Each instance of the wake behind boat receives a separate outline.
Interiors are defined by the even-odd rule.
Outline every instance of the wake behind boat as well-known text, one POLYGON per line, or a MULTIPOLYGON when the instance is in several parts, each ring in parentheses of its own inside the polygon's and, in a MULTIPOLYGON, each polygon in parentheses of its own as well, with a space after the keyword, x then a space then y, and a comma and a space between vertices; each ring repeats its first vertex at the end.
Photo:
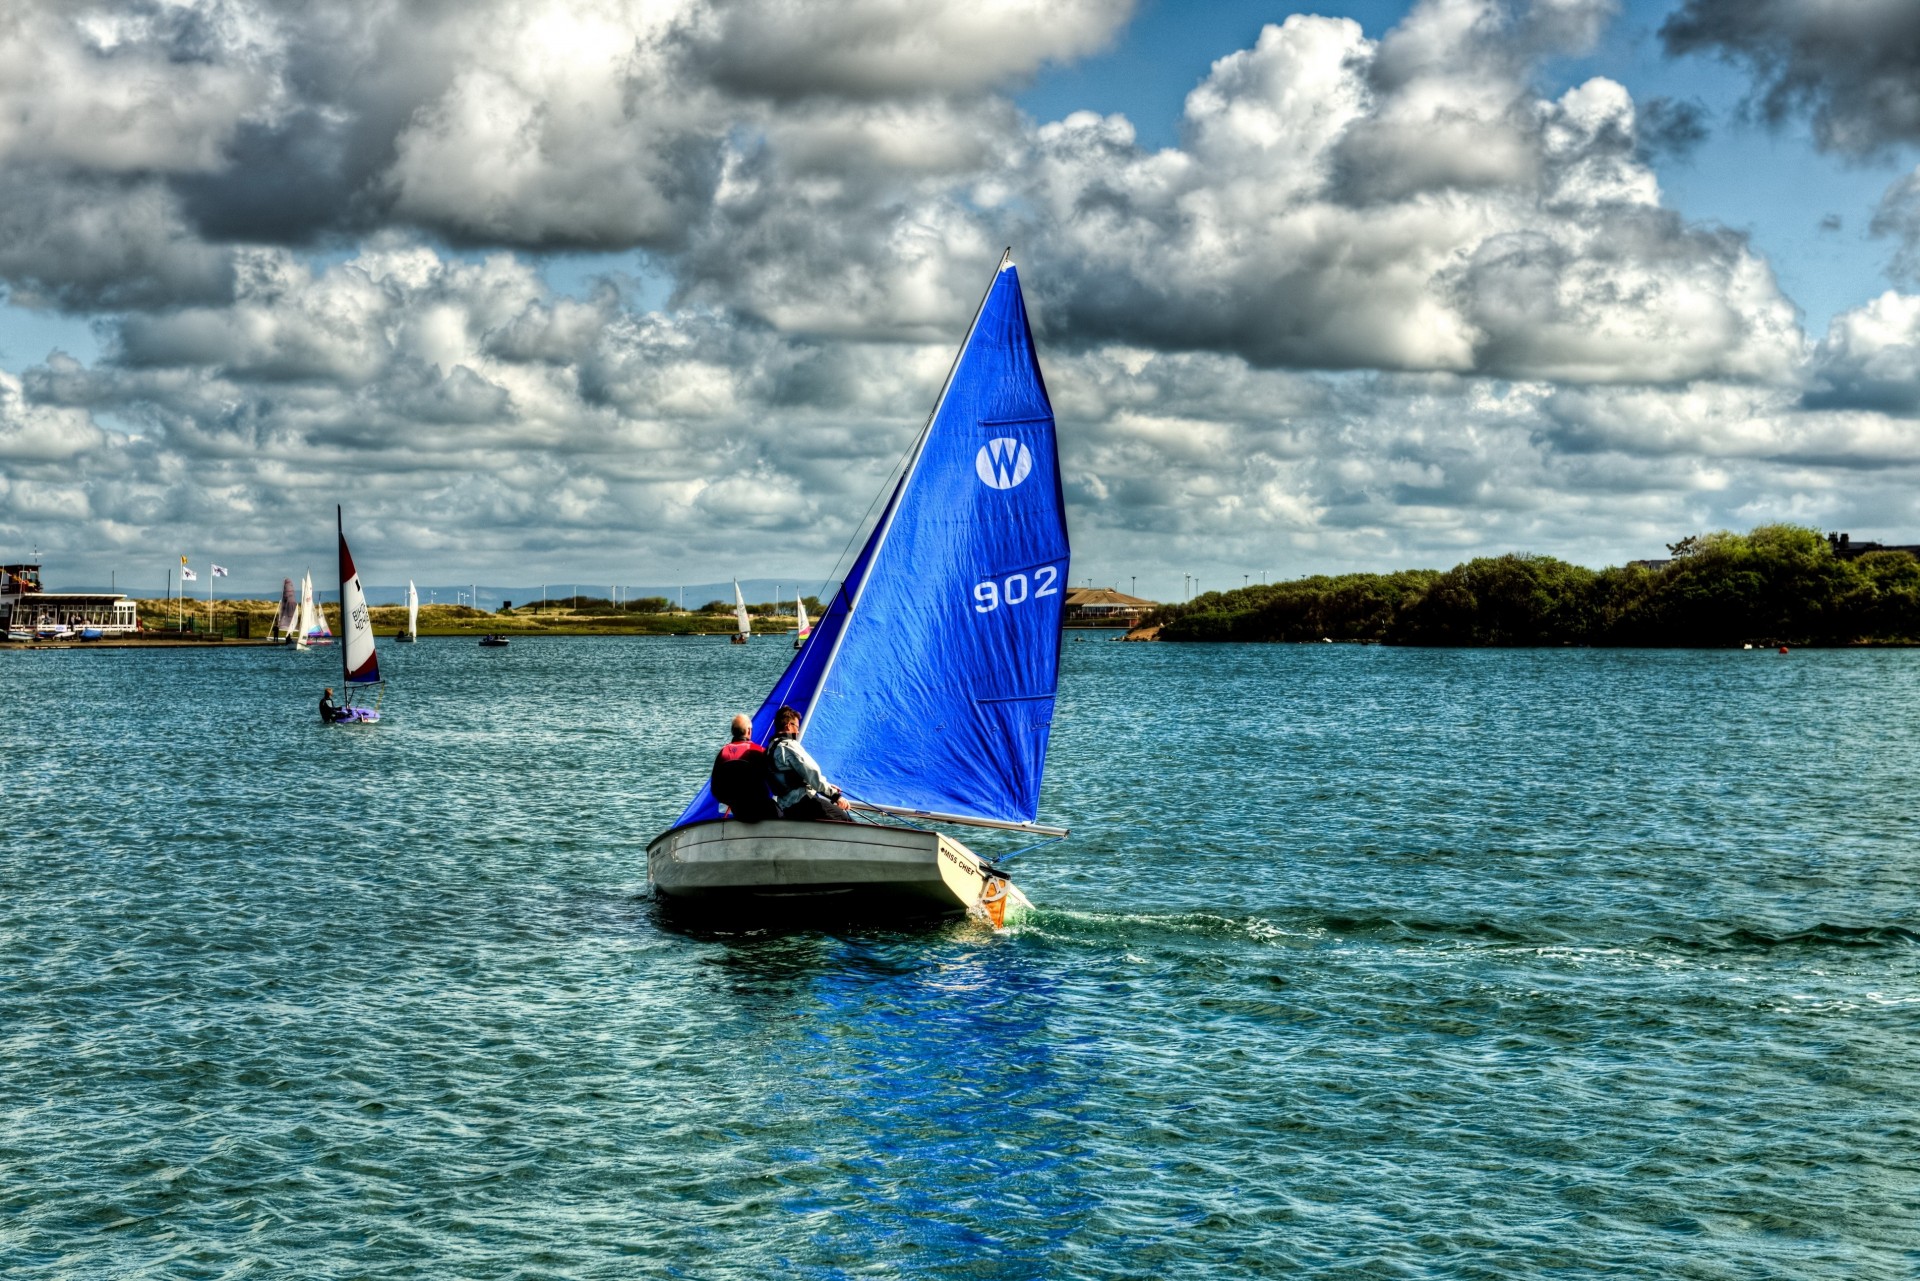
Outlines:
MULTIPOLYGON (((861 814, 1065 836, 1035 821, 1056 687, 1069 553, 1053 420, 1015 271, 1008 255, 999 268, 898 483, 841 587, 753 718, 752 739, 765 744, 783 704, 802 713, 805 747, 861 814)), ((903 916, 970 910, 997 925, 1027 901, 1001 873, 947 833, 898 822, 739 821, 721 811, 708 785, 649 849, 649 874, 658 894, 670 901, 729 911, 801 906, 828 909, 854 904, 903 916)))

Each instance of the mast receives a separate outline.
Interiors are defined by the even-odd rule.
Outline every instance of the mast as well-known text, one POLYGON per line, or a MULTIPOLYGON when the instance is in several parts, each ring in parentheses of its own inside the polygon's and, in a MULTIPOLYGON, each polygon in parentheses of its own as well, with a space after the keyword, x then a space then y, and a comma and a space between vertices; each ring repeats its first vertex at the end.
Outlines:
MULTIPOLYGON (((835 637, 815 687, 817 697, 823 695, 845 639, 853 625, 855 613, 885 546, 886 540, 924 455, 926 442, 951 389, 955 374, 972 340, 985 306, 1001 273, 1011 262, 1011 246, 1006 249, 978 303, 972 320, 951 364, 938 397, 915 443, 913 456, 895 494, 876 537, 867 570, 848 602, 847 613, 835 637)), ((807 721, 803 719, 798 737, 804 739, 807 721)))
MULTIPOLYGON (((343 624, 339 647, 341 654, 343 672, 342 676, 343 692, 350 691, 348 679, 350 675, 349 657, 350 643, 350 631, 346 614, 344 558, 339 566, 341 574, 339 592, 343 624)), ((343 518, 341 507, 336 505, 337 531, 340 547, 345 548, 343 518)))

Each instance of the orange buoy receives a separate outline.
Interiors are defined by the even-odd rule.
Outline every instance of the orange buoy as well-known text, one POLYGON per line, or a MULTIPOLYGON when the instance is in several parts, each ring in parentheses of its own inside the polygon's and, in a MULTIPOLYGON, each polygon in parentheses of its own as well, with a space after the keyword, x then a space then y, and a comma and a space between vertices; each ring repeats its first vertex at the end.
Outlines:
POLYGON ((1788 654, 1789 652, 1789 647, 1783 644, 1779 648, 1778 652, 1783 655, 1788 654))

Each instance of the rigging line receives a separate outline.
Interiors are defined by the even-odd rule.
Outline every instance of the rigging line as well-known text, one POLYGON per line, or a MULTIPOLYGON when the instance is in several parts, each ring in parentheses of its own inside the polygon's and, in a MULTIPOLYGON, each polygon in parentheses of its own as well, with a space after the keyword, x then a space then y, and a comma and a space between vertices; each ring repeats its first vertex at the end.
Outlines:
MULTIPOLYGON (((856 536, 882 495, 886 494, 893 475, 910 456, 917 454, 926 439, 943 404, 955 373, 994 285, 1011 260, 1011 246, 1007 246, 987 288, 977 305, 965 338, 956 351, 939 393, 922 427, 893 466, 855 531, 856 536)), ((836 560, 833 572, 838 572, 840 562, 836 560)), ((845 557, 847 548, 842 548, 841 559, 845 557)), ((850 536, 847 547, 851 547, 854 539, 850 536)), ((833 581, 830 573, 827 581, 833 581)), ((821 591, 826 587, 823 581, 821 591)))
POLYGON ((1066 836, 1058 836, 1034 843, 1004 854, 997 855, 991 862, 999 864, 1025 853, 1066 840, 1066 836))
POLYGON ((854 527, 846 544, 834 563, 827 578, 823 580, 816 592, 816 600, 828 584, 833 582, 855 541, 866 528, 865 522, 883 497, 888 494, 895 475, 906 461, 918 442, 917 435, 896 460, 884 477, 882 483, 868 507, 854 527))
MULTIPOLYGON (((815 690, 824 692, 861 600, 875 572, 893 522, 897 517, 923 457, 925 444, 950 391, 957 369, 970 347, 985 306, 1011 260, 1011 246, 1005 251, 978 303, 963 341, 959 345, 935 403, 916 440, 911 459, 896 489, 896 500, 883 516, 872 536, 872 558, 866 574, 850 595, 844 617, 822 667, 815 690)), ((806 733, 804 722, 800 734, 806 733)))

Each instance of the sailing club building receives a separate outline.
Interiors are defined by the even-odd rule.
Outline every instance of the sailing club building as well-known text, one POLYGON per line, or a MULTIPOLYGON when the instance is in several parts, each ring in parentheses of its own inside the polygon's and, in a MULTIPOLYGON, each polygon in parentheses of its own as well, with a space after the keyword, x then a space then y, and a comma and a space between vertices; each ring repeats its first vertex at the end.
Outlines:
POLYGON ((53 593, 42 590, 39 564, 15 564, 0 566, 0 624, 7 632, 58 633, 63 629, 76 633, 93 630, 104 636, 130 636, 138 631, 135 603, 123 594, 79 593, 53 593))
POLYGON ((1088 586, 1084 588, 1070 588, 1063 603, 1068 625, 1136 626, 1143 617, 1157 606, 1157 602, 1122 593, 1113 588, 1088 586))

